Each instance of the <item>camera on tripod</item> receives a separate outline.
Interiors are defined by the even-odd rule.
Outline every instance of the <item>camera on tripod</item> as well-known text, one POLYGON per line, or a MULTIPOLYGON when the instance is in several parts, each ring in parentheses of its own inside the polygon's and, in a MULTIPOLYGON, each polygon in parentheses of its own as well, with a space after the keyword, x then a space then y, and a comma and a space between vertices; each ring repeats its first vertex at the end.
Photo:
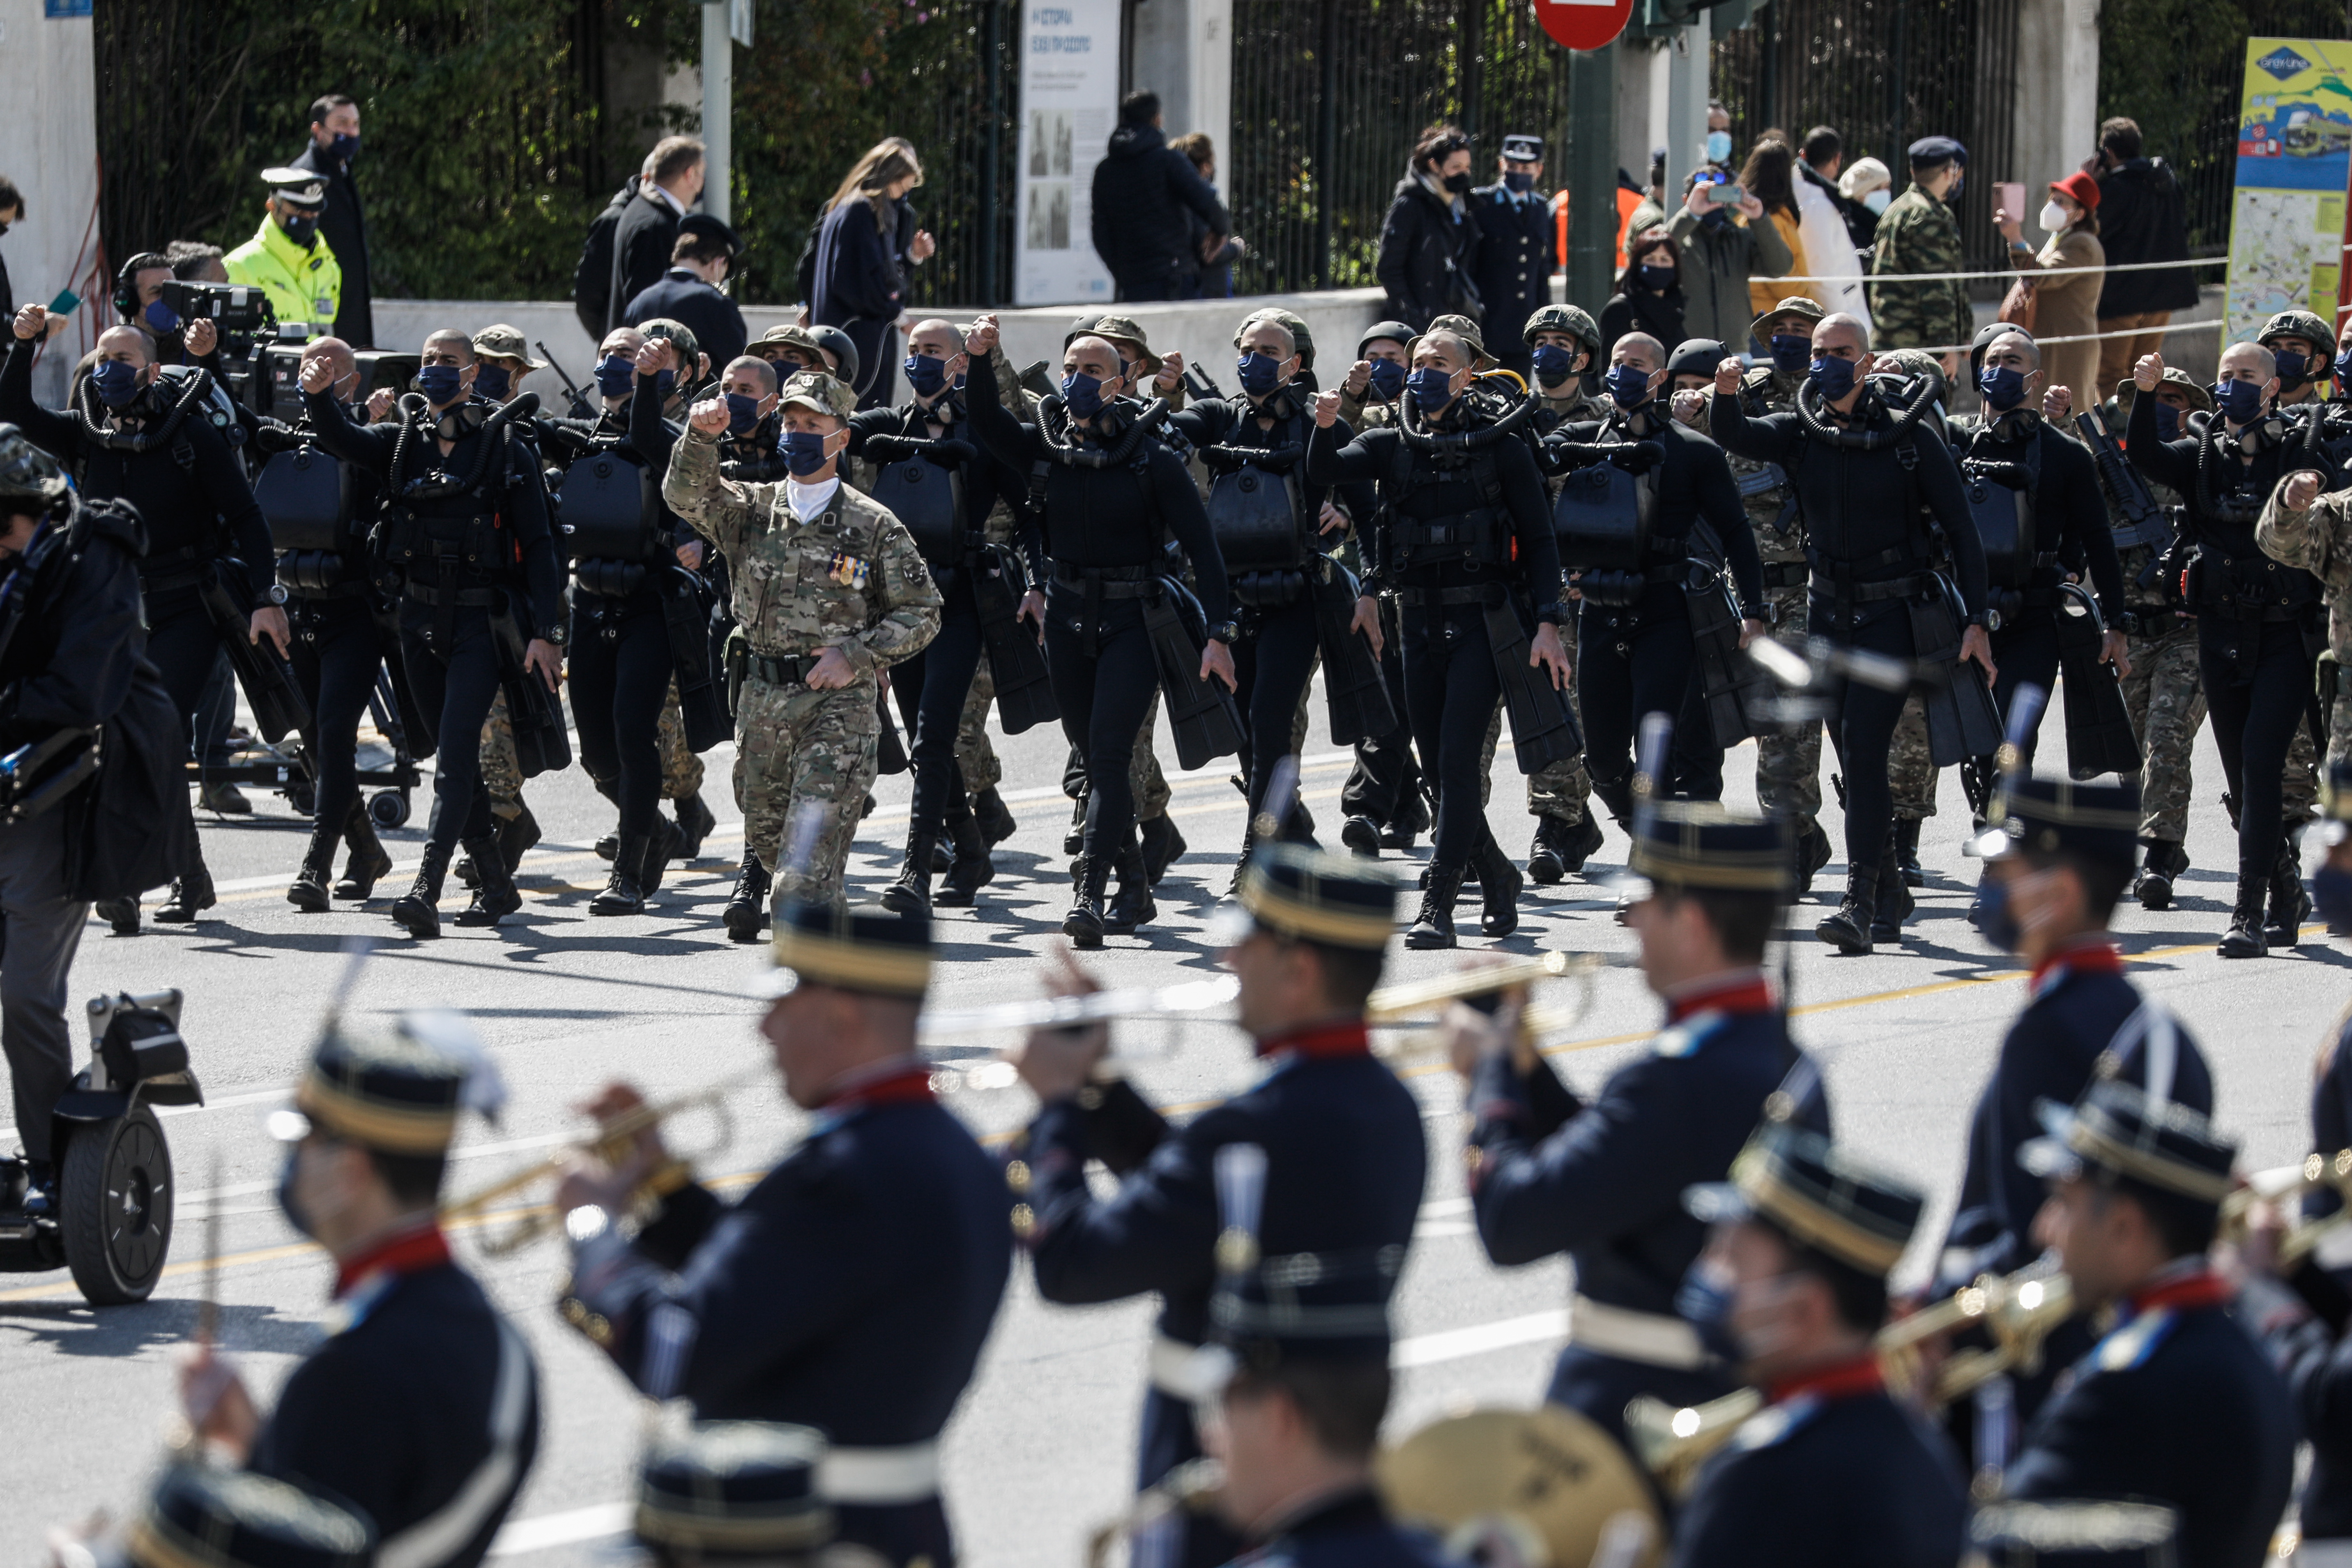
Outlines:
POLYGON ((274 313, 264 290, 257 287, 175 279, 161 284, 161 300, 186 323, 204 319, 213 321, 225 342, 232 337, 263 335, 274 325, 274 313))

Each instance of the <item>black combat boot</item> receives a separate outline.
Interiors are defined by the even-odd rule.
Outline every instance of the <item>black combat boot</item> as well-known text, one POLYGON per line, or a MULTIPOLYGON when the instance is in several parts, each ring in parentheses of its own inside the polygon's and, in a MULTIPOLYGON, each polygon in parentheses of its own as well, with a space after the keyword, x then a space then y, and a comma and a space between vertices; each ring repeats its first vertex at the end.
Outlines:
POLYGON ((1418 789, 1401 791, 1394 811, 1381 835, 1381 844, 1383 848, 1409 852, 1413 848, 1416 837, 1432 829, 1433 821, 1426 801, 1418 789))
POLYGON ((1165 813, 1139 822, 1139 832, 1148 884, 1155 889, 1170 866, 1186 852, 1188 846, 1181 832, 1165 813))
POLYGON ((2301 926, 2313 913, 2313 903, 2302 879, 2299 858, 2291 837, 2282 843, 2269 882, 2268 914, 2264 929, 2265 942, 2273 949, 2291 949, 2299 944, 2301 926))
POLYGON ((638 880, 645 897, 649 900, 660 889, 668 864, 677 856, 681 836, 677 828, 656 812, 652 830, 639 863, 638 880))
POLYGON ((1110 934, 1129 934, 1156 918, 1157 911, 1147 868, 1139 847, 1132 840, 1118 853, 1114 864, 1119 881, 1118 892, 1112 897, 1103 917, 1104 930, 1110 934))
POLYGON ((2161 839, 2143 839, 2143 863, 2134 888, 2135 895, 2144 909, 2161 911, 2169 908, 2173 899, 2176 880, 2187 870, 2189 863, 2183 845, 2161 839))
POLYGON ((1872 952, 1872 929, 1874 922, 1879 868, 1849 871, 1843 898, 1839 909, 1816 924, 1817 938, 1850 955, 1866 955, 1872 952))
POLYGON ((910 828, 901 867, 895 880, 882 890, 878 900, 884 907, 902 914, 929 916, 932 903, 930 884, 933 854, 937 844, 937 835, 910 828))
POLYGON ((1360 814, 1348 816, 1341 826, 1340 838, 1343 847, 1362 858, 1378 858, 1381 848, 1381 826, 1371 816, 1360 814))
POLYGON ((649 836, 622 836, 606 887, 589 902, 589 914, 598 916, 640 915, 645 910, 645 895, 639 880, 644 857, 649 842, 649 836))
POLYGON ((705 839, 717 825, 716 818, 698 792, 688 795, 674 803, 678 839, 674 858, 682 863, 690 863, 698 858, 705 839))
POLYGON ((1916 910, 1916 901, 1907 884, 1897 846, 1891 841, 1882 858, 1875 892, 1875 905, 1870 928, 1873 944, 1899 944, 1902 940, 1902 923, 1916 910))
POLYGON ((1578 822, 1568 828, 1568 837, 1560 851, 1563 872, 1569 875, 1580 874, 1590 856, 1604 846, 1604 835, 1588 806, 1578 822))
POLYGON ((944 824, 954 852, 932 903, 941 907, 969 907, 976 902, 977 889, 993 879, 994 868, 989 840, 974 798, 961 805, 950 805, 944 824))
POLYGON ((1515 931, 1519 921, 1516 904, 1525 884, 1517 868, 1489 831, 1483 831, 1482 841, 1473 853, 1477 866, 1483 902, 1480 923, 1482 933, 1490 938, 1502 938, 1515 931))
POLYGON ((1102 910, 1103 892, 1110 867, 1108 858, 1079 853, 1073 867, 1074 901, 1062 924, 1062 931, 1076 949, 1100 948, 1106 930, 1102 910))
POLYGON ((1575 832, 1572 826, 1555 817, 1540 816, 1535 830, 1526 869, 1528 878, 1538 885, 1549 886, 1562 881, 1567 874, 1565 851, 1575 832))
POLYGON ((1455 946, 1454 908, 1463 879, 1463 869, 1459 867, 1432 866, 1415 920, 1403 939, 1406 948, 1420 950, 1446 949, 1455 946))
POLYGON ((1087 797, 1083 794, 1075 799, 1071 822, 1064 841, 1065 854, 1076 856, 1083 852, 1086 820, 1088 805, 1087 797))
POLYGON ((452 850, 427 840, 412 889, 394 901, 391 910, 392 919, 417 939, 436 939, 442 933, 437 907, 452 850))
POLYGON ((333 898, 346 901, 362 901, 370 896, 377 880, 392 872, 394 861, 376 835, 373 820, 362 802, 355 798, 342 832, 347 852, 343 878, 333 885, 333 898))
POLYGON ((746 847, 737 879, 722 913, 723 925, 730 941, 748 943, 757 941, 761 926, 769 922, 769 900, 772 879, 754 850, 746 847))
POLYGON ((300 867, 286 895, 288 901, 301 912, 327 912, 331 903, 330 888, 334 851, 341 835, 331 826, 315 825, 300 867))
POLYGON ((1011 837, 1016 829, 1016 822, 996 786, 992 786, 970 797, 971 809, 988 847, 992 848, 1011 837))
POLYGON ((102 900, 95 901, 93 908, 96 914, 108 921, 114 934, 123 936, 137 934, 140 929, 141 903, 137 897, 121 899, 102 900))
POLYGON ((469 905, 454 917, 454 923, 462 927, 496 926, 501 918, 520 909, 522 900, 499 852, 496 837, 486 837, 465 843, 466 851, 475 859, 478 881, 469 905))
POLYGON ((158 922, 193 923, 198 921, 202 911, 215 906, 218 900, 213 881, 198 845, 192 849, 193 862, 173 884, 170 896, 153 913, 158 922))
POLYGON ((500 822, 496 829, 500 856, 510 877, 518 871, 524 855, 541 841, 541 829, 528 806, 518 801, 520 808, 516 816, 500 822))
POLYGON ((2263 915, 2270 890, 2268 877, 2241 870, 2238 878, 2235 903, 2229 929, 2216 948, 2219 955, 2226 959, 2258 958, 2267 956, 2269 946, 2263 926, 2263 915))
MULTIPOLYGON (((1896 819, 1894 827, 1894 843, 1898 855, 1900 878, 1907 888, 1924 887, 1925 876, 1919 858, 1919 843, 1923 819, 1896 819)), ((1827 862, 1825 834, 1823 839, 1824 849, 1823 863, 1827 862)))

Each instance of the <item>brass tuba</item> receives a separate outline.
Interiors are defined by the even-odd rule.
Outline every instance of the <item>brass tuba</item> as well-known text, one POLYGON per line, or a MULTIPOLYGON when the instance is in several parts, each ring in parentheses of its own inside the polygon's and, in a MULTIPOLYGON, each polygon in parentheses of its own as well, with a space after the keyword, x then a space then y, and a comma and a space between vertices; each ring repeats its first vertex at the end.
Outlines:
POLYGON ((1529 1568, 1653 1568, 1664 1559, 1664 1528, 1654 1496, 1622 1445, 1589 1419, 1561 1406, 1548 1405, 1533 1409, 1485 1408, 1433 1422, 1381 1453, 1375 1462, 1376 1480, 1392 1515, 1438 1531, 1451 1557, 1529 1568))

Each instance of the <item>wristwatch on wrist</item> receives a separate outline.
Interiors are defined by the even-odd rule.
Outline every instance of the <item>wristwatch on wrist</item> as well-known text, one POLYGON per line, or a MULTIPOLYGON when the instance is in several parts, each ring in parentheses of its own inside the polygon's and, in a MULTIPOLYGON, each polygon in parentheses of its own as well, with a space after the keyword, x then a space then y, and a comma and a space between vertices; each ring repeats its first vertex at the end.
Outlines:
POLYGON ((564 647, 568 642, 568 626, 558 622, 539 634, 541 639, 558 648, 564 647))
POLYGON ((255 607, 281 606, 289 600, 289 591, 283 584, 272 583, 260 596, 265 603, 255 607))
POLYGON ((1238 638, 1238 626, 1236 622, 1229 620, 1209 626, 1206 632, 1208 639, 1231 646, 1238 638))

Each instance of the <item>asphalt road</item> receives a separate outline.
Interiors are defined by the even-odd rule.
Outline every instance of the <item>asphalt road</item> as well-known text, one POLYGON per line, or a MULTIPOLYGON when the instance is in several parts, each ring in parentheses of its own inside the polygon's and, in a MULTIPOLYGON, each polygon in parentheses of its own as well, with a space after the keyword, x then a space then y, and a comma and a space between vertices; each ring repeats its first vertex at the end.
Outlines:
MULTIPOLYGON (((642 918, 592 919, 585 909, 604 870, 588 847, 613 816, 576 771, 528 792, 551 837, 523 867, 524 910, 500 928, 408 942, 383 912, 415 862, 418 831, 391 836, 403 870, 367 910, 299 915, 282 899, 308 826, 265 795, 257 816, 204 827, 223 903, 205 923, 119 939, 91 924, 74 976, 74 996, 177 985, 188 993, 184 1025, 210 1103, 166 1118, 181 1192, 173 1264, 150 1303, 93 1313, 61 1273, 0 1279, 0 1367, 14 1506, 0 1510, 0 1564, 32 1563, 47 1524, 132 1506, 162 1453, 173 1352, 195 1321, 208 1215, 219 1215, 222 1339, 258 1389, 270 1389, 312 1337, 331 1278, 324 1258, 289 1231, 271 1197, 278 1156, 259 1126, 308 1051, 344 939, 361 931, 388 940, 359 985, 358 1010, 455 1005, 471 1013, 513 1091, 502 1125, 468 1127, 452 1169, 457 1192, 539 1156, 583 1127, 571 1108, 615 1076, 674 1094, 760 1061, 747 984, 763 951, 728 944, 718 921, 740 847, 722 751, 706 795, 726 826, 642 918)), ((2023 1001, 2022 972, 1979 940, 1962 919, 1975 867, 1958 853, 1969 817, 1953 775, 1924 844, 1930 880, 1907 942, 1864 960, 1837 957, 1809 936, 1843 872, 1833 860, 1797 914, 1796 993, 1802 1039, 1823 1061, 1842 1139, 1937 1194, 1927 1231, 1939 1235, 1958 1179, 1968 1114, 2005 1023, 2023 1001)), ((976 1383, 947 1436, 948 1503, 973 1568, 1070 1563, 1127 1495, 1150 1306, 1073 1310, 1042 1305, 1019 1270, 976 1383)), ((2225 964, 2211 951, 2227 921, 2231 856, 2210 748, 2200 753, 2191 870, 2174 910, 2120 918, 2132 975, 2181 1014, 2215 1063, 2221 1122, 2243 1139, 2251 1165, 2280 1165, 2306 1151, 2309 1063, 2346 999, 2346 953, 2314 927, 2291 956, 2225 964)), ((1462 1197, 1460 1091, 1449 1076, 1411 1062, 1402 1068, 1426 1110, 1432 1184, 1397 1310, 1402 1376, 1392 1436, 1468 1403, 1532 1401, 1558 1342, 1565 1265, 1497 1270, 1483 1258, 1462 1197)), ((564 1262, 551 1242, 490 1258, 473 1229, 458 1244, 540 1355, 546 1425, 539 1462, 500 1543, 500 1563, 590 1562, 621 1522, 644 1419, 634 1394, 551 1310, 564 1262)), ((1035 731, 1001 744, 1019 827, 977 910, 942 911, 940 987, 954 1006, 1030 996, 1066 901, 1059 734, 1035 731)), ((1243 809, 1223 766, 1179 776, 1162 735, 1180 826, 1193 847, 1161 884, 1159 921, 1089 960, 1112 984, 1160 985, 1213 972, 1200 931, 1228 880, 1243 809)), ((1135 1076, 1159 1104, 1196 1107, 1247 1082, 1251 1064, 1235 1030, 1199 1021, 1123 1026, 1135 1076)), ((1585 878, 1528 894, 1517 935, 1486 944, 1468 899, 1465 949, 1625 951, 1602 880, 1622 864, 1625 841, 1613 831, 1585 878)), ((1659 1015, 1634 972, 1601 974, 1589 1012, 1556 1043, 1572 1082, 1593 1083, 1635 1050, 1659 1015)), ((677 1128, 680 1142, 715 1144, 701 1168, 740 1187, 789 1147, 800 1118, 766 1088, 735 1097, 730 1131, 707 1119, 677 1128)), ((870 898, 895 870, 908 788, 886 778, 851 866, 854 884, 870 898)), ((1319 705, 1304 773, 1307 803, 1333 839, 1346 758, 1327 743, 1319 705)), ((984 1135, 1015 1128, 1030 1110, 1023 1090, 955 1090, 948 1101, 984 1135)), ((1529 826, 1506 752, 1491 811, 1505 845, 1523 853, 1529 826)), ((1391 952, 1394 975, 1449 970, 1456 955, 1391 952)), ((1727 767, 1734 800, 1752 800, 1752 751, 1742 748, 1727 767)), ((2044 752, 2053 766, 2063 742, 2053 721, 2044 752)))

